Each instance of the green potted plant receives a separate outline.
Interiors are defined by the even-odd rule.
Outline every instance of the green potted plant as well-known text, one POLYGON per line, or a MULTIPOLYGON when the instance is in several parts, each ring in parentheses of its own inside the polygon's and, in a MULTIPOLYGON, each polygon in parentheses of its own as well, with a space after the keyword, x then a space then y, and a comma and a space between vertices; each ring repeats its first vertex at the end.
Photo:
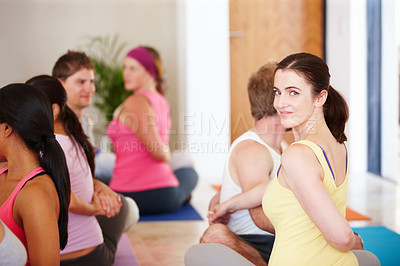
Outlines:
POLYGON ((114 35, 113 37, 105 36, 100 36, 88 37, 87 53, 91 58, 95 66, 95 79, 96 93, 94 99, 94 104, 105 117, 107 121, 111 121, 114 111, 130 93, 125 90, 122 74, 123 69, 122 60, 120 57, 122 51, 126 45, 126 42, 119 43, 119 35, 114 35))

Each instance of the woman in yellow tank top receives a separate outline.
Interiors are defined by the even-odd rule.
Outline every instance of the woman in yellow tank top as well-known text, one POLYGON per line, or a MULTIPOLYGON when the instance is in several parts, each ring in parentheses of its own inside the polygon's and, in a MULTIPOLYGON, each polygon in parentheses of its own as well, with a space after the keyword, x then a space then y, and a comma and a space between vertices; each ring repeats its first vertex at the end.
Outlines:
POLYGON ((278 64, 274 79, 275 95, 274 106, 280 115, 283 126, 292 129, 296 142, 289 146, 282 155, 281 166, 272 182, 258 186, 251 190, 217 206, 209 215, 209 219, 213 220, 226 213, 232 213, 237 210, 251 208, 262 204, 264 212, 275 228, 276 237, 270 260, 270 265, 379 265, 379 260, 372 253, 363 250, 360 238, 354 234, 344 216, 347 196, 348 157, 346 148, 344 143, 347 139, 344 131, 348 116, 348 109, 346 101, 330 84, 329 70, 325 62, 317 56, 305 53, 291 54, 278 64))

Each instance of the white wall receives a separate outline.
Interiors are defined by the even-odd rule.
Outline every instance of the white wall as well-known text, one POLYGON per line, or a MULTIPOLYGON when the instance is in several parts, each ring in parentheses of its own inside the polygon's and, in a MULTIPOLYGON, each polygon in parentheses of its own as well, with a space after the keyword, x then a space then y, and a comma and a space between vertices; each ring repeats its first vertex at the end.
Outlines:
POLYGON ((344 1, 346 0, 327 0, 326 37, 326 60, 330 69, 331 77, 331 85, 343 94, 348 101, 350 117, 347 124, 346 133, 348 137, 348 142, 351 166, 350 171, 354 173, 363 173, 367 171, 367 121, 366 92, 367 88, 366 77, 366 32, 364 29, 366 26, 365 6, 367 0, 344 1))
MULTIPOLYGON (((30 77, 40 74, 50 74, 53 66, 57 59, 69 49, 85 48, 86 36, 102 36, 119 34, 119 40, 128 42, 122 56, 131 48, 140 44, 153 46, 160 51, 167 74, 167 81, 169 88, 167 92, 167 97, 171 105, 173 120, 173 128, 177 127, 179 90, 178 85, 177 59, 178 55, 177 44, 177 8, 176 0, 1 0, 0 5, 0 87, 12 82, 24 82, 30 77)), ((89 111, 97 122, 98 115, 90 108, 89 111)), ((176 140, 177 135, 171 135, 172 141, 176 140)), ((98 122, 98 127, 105 126, 98 122)))
POLYGON ((366 0, 357 0, 355 1, 350 1, 349 12, 349 40, 350 53, 349 62, 350 69, 349 107, 350 116, 349 123, 349 145, 351 149, 351 168, 353 173, 362 173, 367 171, 368 151, 368 147, 367 106, 368 89, 367 84, 367 15, 366 0))
MULTIPOLYGON (((185 15, 185 33, 184 40, 186 52, 185 69, 186 83, 186 113, 182 113, 182 131, 186 136, 186 147, 194 159, 201 178, 215 178, 218 182, 222 176, 223 168, 230 142, 230 99, 229 95, 230 85, 229 44, 229 0, 192 0, 184 2, 185 15)), ((185 72, 181 68, 179 72, 185 72)))

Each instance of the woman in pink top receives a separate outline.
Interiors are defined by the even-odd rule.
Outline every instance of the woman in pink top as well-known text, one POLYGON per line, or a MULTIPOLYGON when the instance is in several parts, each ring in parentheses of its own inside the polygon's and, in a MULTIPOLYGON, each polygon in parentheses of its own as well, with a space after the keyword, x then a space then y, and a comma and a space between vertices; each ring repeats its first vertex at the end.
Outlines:
POLYGON ((130 219, 128 203, 125 197, 121 197, 100 181, 93 178, 94 168, 94 150, 88 138, 84 133, 76 114, 67 106, 67 94, 60 82, 56 78, 45 75, 32 77, 27 83, 32 85, 44 92, 52 105, 56 138, 64 151, 69 171, 71 183, 71 200, 69 209, 68 240, 67 246, 61 253, 61 265, 112 265, 114 258, 117 244, 122 234, 132 222, 130 219))
POLYGON ((171 158, 168 144, 171 122, 168 102, 163 95, 164 91, 163 85, 161 60, 157 51, 150 47, 139 46, 129 51, 124 60, 123 76, 125 89, 134 93, 123 102, 121 109, 114 120, 108 126, 107 133, 113 143, 116 159, 116 163, 110 185, 112 189, 134 199, 138 205, 141 214, 163 213, 176 211, 188 200, 197 182, 198 176, 192 167, 181 168, 173 172, 167 162, 171 158))
POLYGON ((68 207, 70 199, 70 187, 68 171, 63 151, 54 136, 53 118, 50 104, 45 95, 32 86, 24 84, 11 84, 0 89, 0 159, 7 162, 7 166, 0 171, 0 218, 4 223, 19 239, 24 245, 28 253, 28 265, 58 265, 60 260, 60 249, 64 248, 67 242, 68 207))

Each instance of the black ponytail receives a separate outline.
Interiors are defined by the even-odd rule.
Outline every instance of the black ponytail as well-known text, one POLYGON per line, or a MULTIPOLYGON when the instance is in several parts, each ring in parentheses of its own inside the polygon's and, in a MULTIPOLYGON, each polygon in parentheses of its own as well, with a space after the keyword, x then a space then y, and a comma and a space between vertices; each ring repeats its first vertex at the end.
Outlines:
POLYGON ((60 109, 60 113, 57 121, 60 121, 63 125, 64 129, 68 136, 72 136, 75 141, 82 147, 84 151, 89 165, 91 170, 92 176, 94 176, 95 164, 94 158, 95 156, 94 149, 87 136, 84 132, 81 124, 78 118, 72 110, 66 104, 67 100, 67 96, 64 88, 60 82, 56 78, 46 75, 41 75, 32 78, 26 82, 26 83, 34 86, 45 93, 50 101, 51 104, 58 104, 60 109))
POLYGON ((66 246, 68 237, 67 233, 60 234, 67 231, 68 211, 70 199, 70 195, 71 191, 70 184, 69 174, 64 153, 61 147, 53 135, 50 136, 43 136, 44 142, 44 148, 42 151, 42 155, 39 160, 41 166, 52 178, 55 185, 60 199, 65 199, 62 201, 60 200, 60 212, 59 217, 58 224, 60 235, 60 247, 62 250, 66 246), (61 177, 64 176, 63 178, 53 178, 54 177, 61 177))
POLYGON ((58 223, 60 242, 60 248, 63 249, 66 245, 68 237, 67 225, 68 223, 68 210, 70 199, 70 180, 63 150, 54 138, 54 129, 52 109, 46 96, 39 90, 32 86, 24 84, 11 84, 0 89, 0 123, 8 123, 24 142, 28 149, 36 154, 41 167, 49 174, 55 185, 59 199, 60 211, 58 219, 58 223))
POLYGON ((298 53, 296 54, 292 54, 283 59, 278 65, 275 71, 282 69, 289 69, 294 71, 305 79, 313 88, 313 93, 316 97, 324 90, 328 91, 328 96, 323 108, 325 121, 332 134, 340 144, 347 140, 347 138, 344 132, 346 123, 348 119, 349 114, 347 102, 345 100, 330 84, 330 76, 329 69, 324 60, 314 55, 307 53, 298 53))
POLYGON ((83 149, 85 153, 92 175, 94 178, 95 164, 95 159, 94 161, 95 156, 94 149, 86 134, 84 132, 81 124, 79 120, 73 111, 66 105, 64 110, 60 115, 59 120, 62 121, 65 130, 68 135, 72 135, 74 138, 83 149))

